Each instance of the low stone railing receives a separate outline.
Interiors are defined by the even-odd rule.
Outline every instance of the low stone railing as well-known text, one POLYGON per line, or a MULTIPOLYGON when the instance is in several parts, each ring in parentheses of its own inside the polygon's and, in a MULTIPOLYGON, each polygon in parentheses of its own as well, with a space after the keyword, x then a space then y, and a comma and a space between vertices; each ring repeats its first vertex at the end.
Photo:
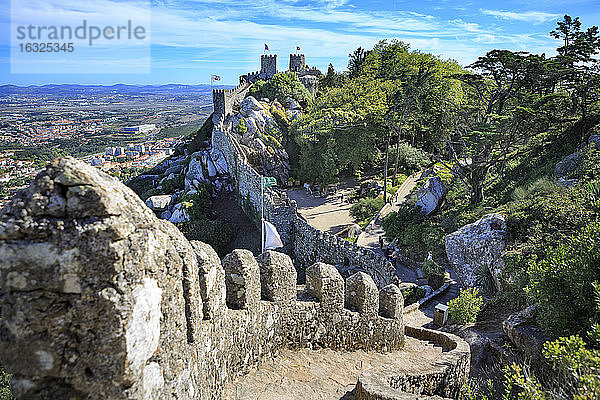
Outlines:
POLYGON ((428 341, 443 347, 443 354, 432 364, 422 368, 411 366, 403 370, 387 366, 366 371, 359 377, 355 393, 355 400, 381 400, 452 399, 459 399, 466 385, 470 367, 470 348, 466 342, 454 335, 447 333, 419 327, 406 326, 406 335, 428 341))

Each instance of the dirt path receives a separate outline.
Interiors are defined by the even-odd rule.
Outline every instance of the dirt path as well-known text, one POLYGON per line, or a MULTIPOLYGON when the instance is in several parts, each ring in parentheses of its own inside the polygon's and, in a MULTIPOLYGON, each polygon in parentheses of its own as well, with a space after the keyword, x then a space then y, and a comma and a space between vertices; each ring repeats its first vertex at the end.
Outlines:
POLYGON ((378 219, 373 226, 367 228, 364 234, 359 237, 357 244, 361 246, 373 249, 379 248, 379 237, 386 235, 381 225, 381 220, 390 213, 398 211, 399 207, 407 200, 413 188, 416 186, 418 178, 421 173, 419 172, 408 177, 403 183, 397 191, 394 196, 390 207, 386 207, 381 213, 378 219))

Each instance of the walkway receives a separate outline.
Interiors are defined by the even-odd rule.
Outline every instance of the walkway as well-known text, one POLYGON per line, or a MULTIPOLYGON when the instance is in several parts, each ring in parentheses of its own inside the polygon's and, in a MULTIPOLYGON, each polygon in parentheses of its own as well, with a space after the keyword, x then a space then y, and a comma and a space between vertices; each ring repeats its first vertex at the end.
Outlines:
POLYGON ((307 220, 310 225, 322 231, 332 234, 336 234, 349 224, 353 224, 354 220, 350 215, 351 204, 347 201, 349 197, 358 184, 354 179, 348 179, 340 184, 336 194, 325 197, 320 197, 308 194, 305 189, 288 190, 287 193, 290 199, 296 200, 300 214, 307 220), (340 199, 343 194, 343 201, 340 199))
POLYGON ((344 400, 354 399, 353 391, 359 375, 368 368, 392 365, 405 369, 423 370, 437 359, 442 352, 442 348, 429 342, 416 339, 407 336, 402 350, 385 353, 359 351, 351 352, 334 351, 329 349, 315 350, 302 349, 294 351, 285 350, 276 358, 264 362, 236 381, 225 386, 224 398, 234 400, 344 400))
POLYGON ((381 213, 373 226, 369 226, 365 232, 357 239, 357 244, 361 246, 373 249, 379 249, 379 237, 386 234, 381 225, 381 220, 390 213, 398 211, 399 207, 408 199, 413 188, 416 186, 418 178, 421 174, 421 171, 408 177, 403 183, 394 195, 391 204, 391 206, 383 208, 381 213))

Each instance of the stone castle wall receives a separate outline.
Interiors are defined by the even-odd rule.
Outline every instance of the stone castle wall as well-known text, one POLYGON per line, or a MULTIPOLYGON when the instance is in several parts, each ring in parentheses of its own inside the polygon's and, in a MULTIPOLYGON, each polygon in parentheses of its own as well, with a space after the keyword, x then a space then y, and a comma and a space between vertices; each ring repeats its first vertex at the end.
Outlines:
MULTIPOLYGON (((395 282, 396 272, 391 263, 382 256, 370 250, 356 245, 335 236, 320 231, 309 225, 298 212, 296 202, 289 199, 286 194, 266 188, 264 192, 264 214, 266 219, 275 225, 284 243, 283 252, 293 256, 303 267, 319 261, 341 266, 352 266, 371 275, 379 288, 395 282)), ((235 140, 223 129, 217 120, 212 135, 212 146, 222 152, 225 156, 233 179, 240 204, 251 219, 258 222, 260 210, 260 176, 256 171, 246 160, 242 150, 235 144, 235 140)))
POLYGON ((217 114, 227 116, 233 114, 233 106, 240 103, 245 97, 252 85, 246 81, 241 81, 239 85, 232 89, 213 89, 213 100, 214 112, 217 114))
POLYGON ((335 267, 317 262, 306 270, 306 288, 296 287, 296 271, 289 256, 269 250, 256 259, 248 250, 235 250, 221 261, 211 247, 201 242, 189 242, 172 223, 159 219, 127 186, 81 161, 66 157, 52 162, 26 190, 20 192, 0 214, 0 277, 2 317, 0 324, 0 360, 8 372, 13 373, 12 390, 19 399, 221 399, 223 385, 284 348, 327 348, 350 351, 358 349, 385 351, 401 348, 404 340, 403 299, 396 285, 389 285, 379 291, 370 276, 358 272, 344 281, 335 267))
POLYGON ((461 398, 468 383, 470 364, 470 349, 468 344, 457 336, 447 333, 423 328, 406 326, 406 335, 440 345, 446 349, 438 360, 430 367, 426 369, 412 366, 404 369, 381 367, 365 371, 358 379, 355 394, 355 400, 403 400, 424 398, 429 399, 456 399, 461 398))
POLYGON ((363 271, 372 276, 378 287, 382 287, 395 281, 397 275, 394 267, 385 257, 370 250, 328 233, 320 231, 309 224, 300 215, 294 218, 294 243, 293 247, 295 259, 302 265, 309 265, 315 262, 324 262, 343 267, 351 267, 363 271))

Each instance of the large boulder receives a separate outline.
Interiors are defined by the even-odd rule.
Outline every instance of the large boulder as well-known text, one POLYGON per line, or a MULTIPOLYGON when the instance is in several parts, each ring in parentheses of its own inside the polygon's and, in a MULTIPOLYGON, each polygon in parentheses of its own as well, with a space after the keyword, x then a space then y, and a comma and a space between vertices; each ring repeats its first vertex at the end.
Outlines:
POLYGON ((579 150, 567 156, 557 163, 555 169, 555 176, 562 178, 568 178, 572 176, 577 170, 580 166, 583 161, 585 151, 587 145, 592 145, 600 149, 600 135, 591 135, 588 140, 587 144, 582 145, 579 150))
POLYGON ((205 168, 203 168, 203 156, 204 152, 200 151, 195 153, 190 156, 190 161, 189 165, 188 170, 185 176, 185 187, 186 191, 190 189, 192 184, 194 180, 201 182, 206 180, 204 176, 205 174, 205 168))
POLYGON ((156 212, 160 212, 164 211, 168 209, 172 199, 172 195, 155 195, 157 196, 152 196, 147 199, 145 203, 151 209, 156 212))
POLYGON ((203 305, 199 294, 198 267, 193 248, 177 228, 168 222, 159 220, 137 195, 118 180, 79 160, 68 157, 55 160, 39 173, 31 185, 18 193, 0 212, 0 276, 2 317, 0 321, 0 359, 5 370, 12 374, 11 388, 16 397, 26 399, 134 399, 185 398, 189 387, 177 382, 177 377, 189 372, 186 366, 197 362, 190 359, 190 339, 195 340, 203 318, 203 305))
POLYGON ((258 100, 251 96, 249 96, 244 99, 240 105, 240 109, 241 113, 244 117, 248 117, 252 111, 262 111, 263 107, 258 100))
POLYGON ((428 215, 437 209, 443 200, 447 192, 447 190, 440 177, 436 176, 428 179, 424 186, 418 191, 416 207, 420 209, 424 214, 428 215))
POLYGON ((477 270, 481 268, 487 268, 495 279, 496 288, 500 289, 497 277, 502 265, 501 257, 506 245, 506 223, 502 214, 494 213, 485 216, 479 220, 460 229, 446 236, 445 245, 447 256, 464 285, 468 287, 477 286, 477 270))
POLYGON ((511 315, 503 322, 502 326, 505 333, 516 347, 526 354, 534 359, 541 359, 543 346, 545 342, 549 339, 542 331, 537 323, 538 309, 538 305, 534 304, 526 309, 511 315))
POLYGON ((562 177, 567 178, 573 174, 579 167, 583 160, 583 157, 581 152, 578 151, 567 156, 559 162, 557 164, 555 168, 555 175, 558 177, 562 177))

